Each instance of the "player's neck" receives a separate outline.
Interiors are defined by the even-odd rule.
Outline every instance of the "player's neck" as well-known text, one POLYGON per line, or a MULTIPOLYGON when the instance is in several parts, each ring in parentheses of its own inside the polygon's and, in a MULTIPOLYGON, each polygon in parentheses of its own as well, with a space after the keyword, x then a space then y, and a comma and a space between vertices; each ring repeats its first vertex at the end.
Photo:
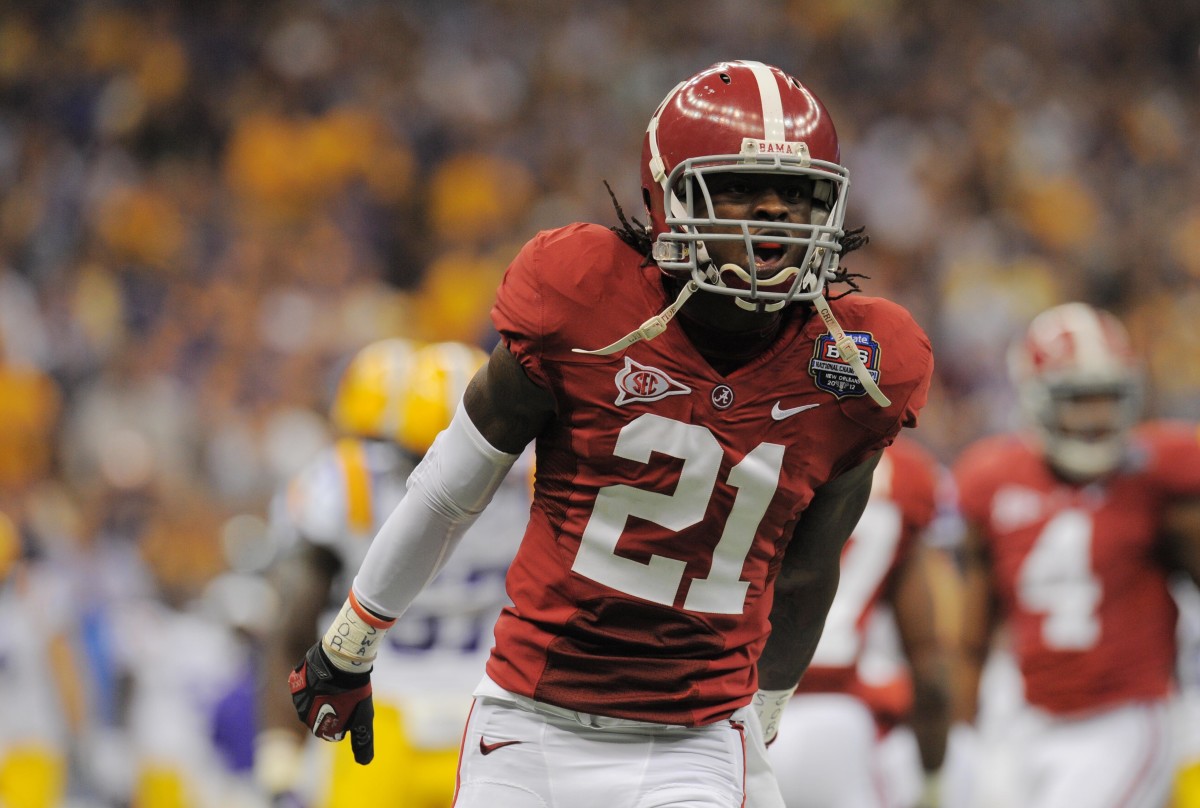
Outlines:
MULTIPOLYGON (((732 329, 713 323, 711 318, 695 316, 702 310, 689 311, 686 307, 680 310, 678 322, 688 339, 709 364, 722 375, 726 375, 743 366, 767 349, 778 336, 784 324, 790 316, 789 307, 777 312, 758 315, 752 320, 746 319, 737 322, 738 328, 732 329)), ((720 301, 734 309, 732 299, 720 301)))

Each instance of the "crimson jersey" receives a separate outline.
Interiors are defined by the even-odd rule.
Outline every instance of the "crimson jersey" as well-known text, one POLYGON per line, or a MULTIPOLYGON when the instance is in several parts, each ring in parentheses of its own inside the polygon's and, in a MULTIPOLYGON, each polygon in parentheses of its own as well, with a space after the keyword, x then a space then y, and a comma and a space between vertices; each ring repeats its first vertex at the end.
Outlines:
POLYGON ((874 474, 871 497, 842 554, 840 582, 819 643, 797 693, 841 692, 858 696, 871 705, 895 713, 897 699, 906 700, 907 687, 878 691, 858 678, 858 666, 866 644, 868 624, 882 596, 893 584, 897 572, 917 546, 922 534, 933 521, 937 508, 938 464, 928 452, 913 441, 901 438, 886 450, 874 474), (874 704, 877 699, 886 698, 887 704, 874 704))
POLYGON ((933 361, 928 339, 903 308, 883 300, 851 296, 832 305, 893 405, 885 410, 873 403, 835 351, 818 317, 792 316, 770 349, 725 377, 708 366, 677 325, 614 356, 595 356, 571 352, 607 345, 668 305, 661 273, 604 227, 581 224, 538 234, 508 267, 492 315, 504 343, 532 378, 553 394, 558 416, 537 439, 535 496, 528 529, 510 571, 508 586, 513 605, 500 616, 488 673, 502 688, 565 708, 615 717, 695 726, 719 720, 748 702, 756 687, 755 664, 768 634, 772 582, 797 519, 821 485, 890 443, 901 427, 913 425, 926 396, 933 361))
POLYGON ((1120 701, 1160 698, 1170 691, 1175 661, 1176 607, 1170 595, 1158 545, 1160 514, 1172 498, 1200 496, 1200 441, 1195 427, 1160 422, 1141 425, 1133 434, 1131 460, 1125 469, 1104 481, 1082 486, 1068 484, 1055 477, 1032 445, 1014 435, 992 437, 971 445, 954 468, 963 515, 981 534, 991 563, 993 585, 1001 615, 1010 625, 1028 702, 1058 714, 1091 710, 1120 701))

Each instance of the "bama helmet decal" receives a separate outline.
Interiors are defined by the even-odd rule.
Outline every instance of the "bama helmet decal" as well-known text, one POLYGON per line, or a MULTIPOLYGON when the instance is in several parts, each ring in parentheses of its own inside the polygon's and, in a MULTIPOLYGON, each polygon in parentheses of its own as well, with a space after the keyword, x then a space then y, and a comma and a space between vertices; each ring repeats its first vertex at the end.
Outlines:
MULTIPOLYGON (((823 334, 815 343, 814 354, 809 364, 809 375, 813 377, 817 387, 832 394, 838 399, 866 395, 867 391, 857 377, 852 367, 841 358, 831 335, 823 334)), ((879 378, 880 346, 870 332, 847 331, 846 335, 855 343, 861 358, 872 379, 878 384, 879 378)))

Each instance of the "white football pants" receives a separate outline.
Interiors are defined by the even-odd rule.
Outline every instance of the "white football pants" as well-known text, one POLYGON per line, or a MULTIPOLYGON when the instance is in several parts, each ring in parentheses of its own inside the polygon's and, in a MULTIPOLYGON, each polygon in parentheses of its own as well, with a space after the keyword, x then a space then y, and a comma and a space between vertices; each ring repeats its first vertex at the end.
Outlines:
POLYGON ((486 680, 478 692, 465 730, 454 808, 744 808, 782 808, 752 708, 742 708, 731 719, 696 728, 614 719, 570 711, 508 694, 486 680), (746 800, 748 787, 758 794, 756 799, 746 800))
POLYGON ((787 706, 780 722, 780 732, 768 751, 787 808, 885 808, 883 775, 878 755, 878 734, 873 717, 863 702, 851 696, 838 694, 802 694, 794 697, 787 706))

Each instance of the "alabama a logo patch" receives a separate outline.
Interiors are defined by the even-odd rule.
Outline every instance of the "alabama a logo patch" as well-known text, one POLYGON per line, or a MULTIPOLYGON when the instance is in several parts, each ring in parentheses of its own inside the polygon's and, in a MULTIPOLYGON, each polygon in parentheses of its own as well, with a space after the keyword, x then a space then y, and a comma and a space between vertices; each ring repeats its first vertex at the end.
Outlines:
MULTIPOLYGON (((833 394, 837 399, 867 395, 866 390, 855 374, 853 368, 842 359, 831 336, 825 333, 816 341, 813 357, 809 365, 809 375, 813 377, 817 387, 833 394)), ((879 373, 880 346, 869 332, 857 332, 847 331, 846 335, 856 344, 860 356, 872 379, 878 384, 879 373)))
POLYGON ((692 392, 690 388, 673 380, 662 370, 635 362, 630 357, 625 357, 625 367, 615 375, 615 383, 619 393, 614 403, 619 406, 629 402, 642 401, 649 402, 656 401, 671 395, 688 394, 692 392))

